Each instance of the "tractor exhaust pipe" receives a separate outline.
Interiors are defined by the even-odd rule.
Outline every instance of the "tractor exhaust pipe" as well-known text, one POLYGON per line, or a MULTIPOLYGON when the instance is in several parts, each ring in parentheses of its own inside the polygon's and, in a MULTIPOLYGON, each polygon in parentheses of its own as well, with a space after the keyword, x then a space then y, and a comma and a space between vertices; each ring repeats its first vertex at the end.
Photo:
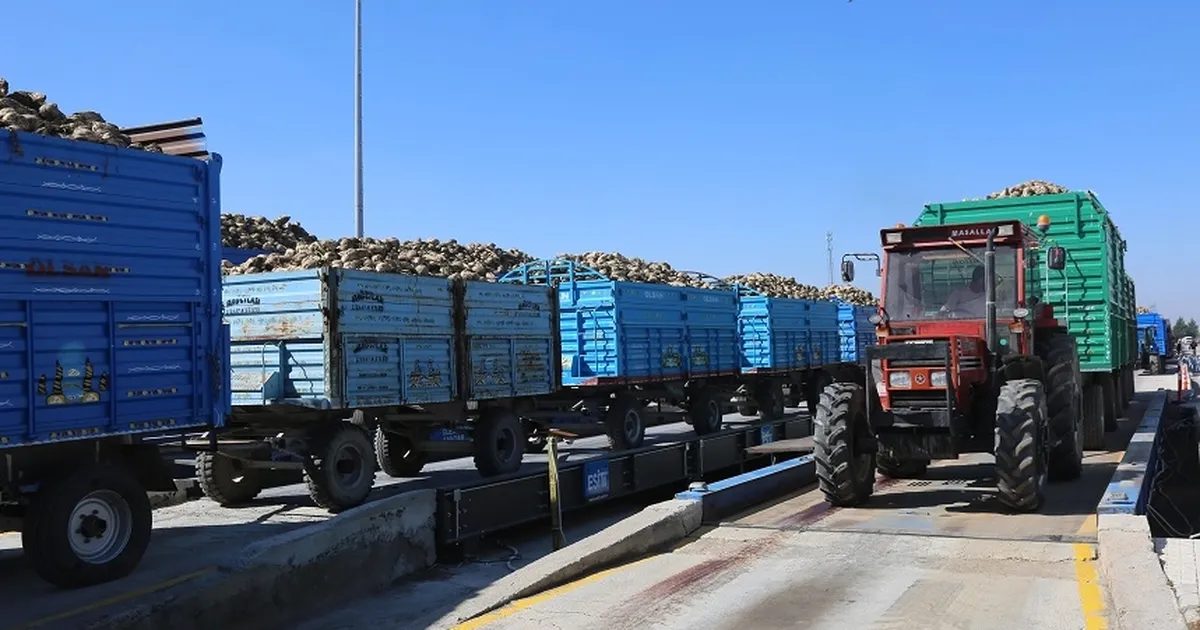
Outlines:
POLYGON ((995 244, 994 239, 997 234, 997 228, 992 228, 989 232, 986 243, 986 248, 984 256, 985 306, 985 337, 988 350, 995 357, 999 351, 999 342, 997 330, 996 295, 995 244))

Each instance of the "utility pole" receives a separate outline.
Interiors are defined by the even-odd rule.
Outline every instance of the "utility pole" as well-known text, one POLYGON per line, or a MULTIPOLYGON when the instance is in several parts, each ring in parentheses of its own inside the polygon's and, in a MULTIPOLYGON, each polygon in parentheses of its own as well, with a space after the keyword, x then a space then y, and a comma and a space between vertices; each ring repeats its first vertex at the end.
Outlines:
POLYGON ((355 43, 356 48, 355 67, 355 235, 359 238, 364 237, 363 166, 362 111, 362 0, 356 0, 355 23, 356 28, 355 43))
POLYGON ((825 237, 826 241, 827 257, 828 285, 835 285, 834 264, 834 250, 833 246, 834 236, 832 231, 827 231, 825 237))

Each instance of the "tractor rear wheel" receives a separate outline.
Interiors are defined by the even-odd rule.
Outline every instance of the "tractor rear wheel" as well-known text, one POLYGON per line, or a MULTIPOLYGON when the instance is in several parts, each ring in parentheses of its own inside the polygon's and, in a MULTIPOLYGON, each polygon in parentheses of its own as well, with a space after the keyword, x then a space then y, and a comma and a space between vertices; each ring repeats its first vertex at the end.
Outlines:
POLYGON ((1050 455, 1050 475, 1056 480, 1073 480, 1081 476, 1083 461, 1083 422, 1081 392, 1081 378, 1076 341, 1068 334, 1053 334, 1041 344, 1045 377, 1043 381, 1050 429, 1059 442, 1050 455))
POLYGON ((1043 439, 1047 422, 1046 399, 1042 383, 1032 379, 1020 379, 1004 383, 999 394, 995 419, 995 436, 994 451, 999 501, 1015 511, 1034 512, 1042 505, 1047 477, 1047 470, 1043 439))
POLYGON ((877 458, 873 452, 865 452, 861 445, 870 438, 865 389, 858 384, 841 382, 830 384, 822 390, 814 419, 814 456, 819 487, 829 504, 845 507, 859 505, 868 499, 873 492, 877 458))

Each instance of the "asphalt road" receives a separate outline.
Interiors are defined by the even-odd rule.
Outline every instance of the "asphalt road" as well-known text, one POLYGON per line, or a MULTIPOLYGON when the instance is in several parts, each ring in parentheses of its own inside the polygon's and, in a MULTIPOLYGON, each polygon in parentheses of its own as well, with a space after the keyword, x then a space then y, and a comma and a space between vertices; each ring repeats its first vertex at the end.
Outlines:
MULTIPOLYGON (((312 504, 302 483, 268 489, 251 505, 238 508, 223 508, 205 498, 155 510, 152 544, 138 569, 129 578, 77 591, 60 591, 39 579, 23 562, 19 535, 11 533, 0 534, 0 621, 0 629, 21 628, 52 621, 59 625, 67 618, 83 622, 118 607, 130 607, 143 597, 239 553, 244 546, 259 540, 330 518, 328 513, 312 504)), ((430 463, 419 478, 399 480, 378 473, 371 501, 422 488, 449 487, 479 479, 470 457, 430 463)), ((596 436, 578 439, 571 445, 561 445, 560 461, 574 462, 608 453, 606 436, 596 436)), ((647 428, 646 445, 669 444, 693 436, 690 425, 678 423, 647 428)), ((617 507, 615 512, 601 512, 571 524, 579 531, 637 509, 617 507)), ((526 455, 523 471, 532 472, 545 469, 547 455, 526 455)), ((526 547, 525 556, 536 556, 549 551, 539 551, 541 541, 536 535, 526 547)), ((725 422, 735 424, 752 420, 730 413, 725 422)))
MULTIPOLYGON (((488 616, 459 625, 458 629, 523 630, 528 628, 615 629, 739 629, 808 628, 825 630, 938 628, 1087 630, 1108 627, 1106 595, 1095 570, 1095 509, 1145 408, 1144 397, 1129 408, 1118 432, 1108 435, 1107 450, 1087 453, 1083 478, 1050 487, 1044 509, 1034 514, 1006 514, 996 502, 989 455, 972 455, 934 465, 925 480, 877 482, 876 495, 862 508, 830 509, 812 487, 709 528, 673 549, 514 603, 488 616)), ((353 607, 359 622, 326 628, 396 628, 401 603, 393 599, 368 610, 369 600, 353 607)), ((1140 391, 1163 386, 1158 380, 1139 379, 1140 391)), ((449 627, 444 619, 432 627, 449 627)))

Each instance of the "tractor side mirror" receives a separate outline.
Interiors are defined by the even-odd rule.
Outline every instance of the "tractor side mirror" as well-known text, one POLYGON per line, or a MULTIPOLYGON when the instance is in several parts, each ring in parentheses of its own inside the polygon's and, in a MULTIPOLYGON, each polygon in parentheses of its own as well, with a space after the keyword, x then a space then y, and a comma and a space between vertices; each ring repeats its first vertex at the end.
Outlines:
POLYGON ((843 260, 841 264, 841 278, 844 283, 852 283, 855 277, 855 268, 852 260, 843 260))
POLYGON ((1060 271, 1065 269, 1066 265, 1066 253, 1065 249, 1059 246, 1050 247, 1047 253, 1047 264, 1049 269, 1060 271))

